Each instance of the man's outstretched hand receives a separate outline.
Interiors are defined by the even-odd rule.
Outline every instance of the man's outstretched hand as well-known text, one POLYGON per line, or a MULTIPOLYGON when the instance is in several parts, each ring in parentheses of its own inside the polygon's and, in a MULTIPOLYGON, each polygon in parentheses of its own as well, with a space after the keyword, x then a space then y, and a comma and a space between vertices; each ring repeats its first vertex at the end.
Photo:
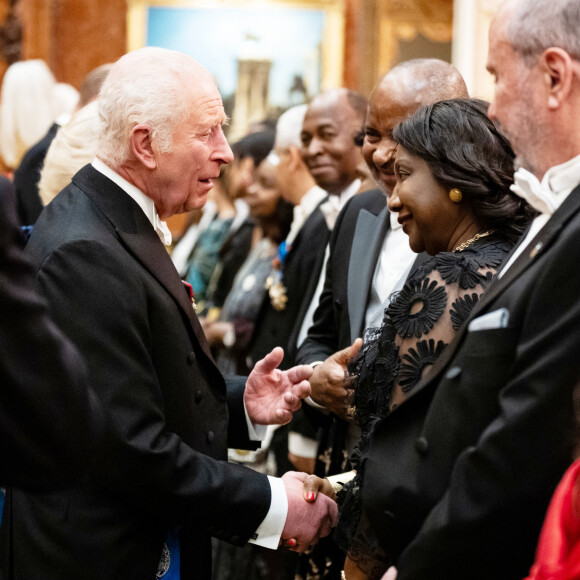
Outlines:
POLYGON ((352 345, 331 355, 321 364, 316 366, 310 379, 312 390, 311 398, 317 403, 325 407, 344 420, 349 420, 348 408, 351 403, 352 385, 352 379, 347 376, 347 363, 358 353, 363 341, 358 337, 352 345))
POLYGON ((312 373, 312 368, 307 365, 296 366, 286 371, 276 369, 283 359, 284 353, 282 348, 276 347, 265 357, 257 363, 247 379, 244 395, 245 406, 251 421, 258 425, 283 424, 290 422, 293 413, 300 408, 302 399, 310 395, 310 385, 308 381, 312 373))

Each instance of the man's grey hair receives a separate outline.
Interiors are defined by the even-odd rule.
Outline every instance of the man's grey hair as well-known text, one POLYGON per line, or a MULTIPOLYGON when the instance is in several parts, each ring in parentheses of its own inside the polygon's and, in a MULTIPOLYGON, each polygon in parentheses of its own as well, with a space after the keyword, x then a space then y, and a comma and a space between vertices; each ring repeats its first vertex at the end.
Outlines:
POLYGON ((279 118, 276 126, 275 149, 280 150, 286 149, 293 147, 300 149, 302 145, 300 136, 305 115, 309 105, 303 104, 292 107, 282 114, 279 118))
POLYGON ((130 158, 130 135, 134 126, 141 123, 149 124, 153 136, 163 153, 171 151, 173 144, 173 135, 177 126, 188 117, 190 105, 186 88, 201 68, 192 58, 180 52, 154 47, 150 47, 126 54, 114 64, 101 88, 99 96, 99 122, 98 157, 116 169, 130 158))
POLYGON ((563 49, 574 59, 580 60, 580 0, 508 0, 504 6, 512 9, 509 14, 507 29, 507 39, 517 53, 521 55, 528 66, 532 66, 536 60, 547 48, 556 47, 563 49))

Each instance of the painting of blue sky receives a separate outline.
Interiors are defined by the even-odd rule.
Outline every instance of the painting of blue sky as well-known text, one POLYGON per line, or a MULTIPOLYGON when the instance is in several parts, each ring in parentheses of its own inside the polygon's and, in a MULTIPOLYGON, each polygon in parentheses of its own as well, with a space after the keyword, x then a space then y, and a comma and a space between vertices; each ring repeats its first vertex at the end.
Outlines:
POLYGON ((237 81, 237 59, 245 57, 262 58, 272 60, 270 76, 270 104, 283 107, 289 103, 289 92, 297 75, 302 78, 310 96, 320 90, 321 68, 321 49, 324 26, 324 14, 323 10, 283 8, 274 7, 261 9, 194 8, 162 7, 149 6, 147 16, 147 45, 163 47, 182 51, 192 56, 213 73, 224 98, 235 92, 237 81))

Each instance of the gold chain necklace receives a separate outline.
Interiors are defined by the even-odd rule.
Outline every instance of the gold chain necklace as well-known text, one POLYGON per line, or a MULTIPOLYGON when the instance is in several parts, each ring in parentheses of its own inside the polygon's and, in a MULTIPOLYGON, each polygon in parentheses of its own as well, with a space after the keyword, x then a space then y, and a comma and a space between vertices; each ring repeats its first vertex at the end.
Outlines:
POLYGON ((452 251, 456 252, 460 252, 464 250, 480 239, 484 237, 489 236, 495 232, 494 228, 485 232, 476 234, 475 236, 469 239, 458 246, 452 251))

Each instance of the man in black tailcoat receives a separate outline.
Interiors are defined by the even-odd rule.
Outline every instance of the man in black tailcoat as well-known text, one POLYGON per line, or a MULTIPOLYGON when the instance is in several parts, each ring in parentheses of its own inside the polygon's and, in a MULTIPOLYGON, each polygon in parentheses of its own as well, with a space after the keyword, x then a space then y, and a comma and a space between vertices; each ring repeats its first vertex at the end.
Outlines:
POLYGON ((299 474, 290 474, 281 481, 226 462, 228 446, 253 448, 262 425, 288 422, 308 390, 309 368, 299 367, 283 372, 276 369, 283 355, 279 348, 258 363, 249 377, 224 380, 215 365, 189 295, 166 251, 171 235, 163 219, 202 206, 222 165, 233 159, 221 127, 226 120, 221 98, 211 75, 192 58, 178 52, 149 47, 128 53, 113 66, 100 92, 99 110, 102 123, 96 160, 76 173, 71 184, 42 212, 25 251, 35 267, 37 287, 47 299, 51 314, 85 357, 93 389, 105 407, 110 430, 88 474, 61 491, 37 495, 10 488, 7 498, 2 529, 2 572, 6 578, 112 579, 139 580, 162 578, 179 560, 178 573, 183 580, 211 578, 211 535, 240 546, 249 541, 276 549, 281 540, 300 552, 328 533, 336 515, 334 502, 324 502, 306 513, 299 474))

